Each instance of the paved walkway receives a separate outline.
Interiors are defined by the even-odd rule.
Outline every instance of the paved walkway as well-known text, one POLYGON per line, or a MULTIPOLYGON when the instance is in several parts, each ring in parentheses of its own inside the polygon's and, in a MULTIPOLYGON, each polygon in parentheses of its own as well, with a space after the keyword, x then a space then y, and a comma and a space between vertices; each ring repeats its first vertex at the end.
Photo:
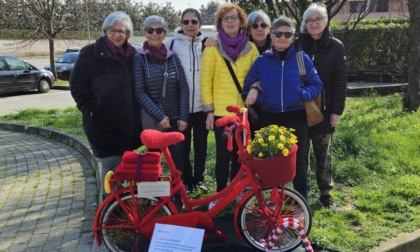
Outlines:
POLYGON ((93 240, 91 229, 96 208, 96 181, 92 167, 84 156, 78 151, 68 145, 55 141, 51 141, 41 136, 10 131, 0 130, 0 247, 0 251, 91 251, 93 240))

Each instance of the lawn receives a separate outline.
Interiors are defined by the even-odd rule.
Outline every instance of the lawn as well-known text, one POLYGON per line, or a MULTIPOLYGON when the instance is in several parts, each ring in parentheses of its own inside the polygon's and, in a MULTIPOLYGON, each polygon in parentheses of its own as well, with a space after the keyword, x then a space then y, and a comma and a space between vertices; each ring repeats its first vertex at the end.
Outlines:
MULTIPOLYGON (((321 209, 315 202, 319 195, 315 192, 316 184, 312 170, 310 202, 314 215, 313 227, 309 239, 319 247, 340 251, 367 251, 371 248, 378 245, 380 241, 390 238, 400 233, 420 229, 420 118, 417 113, 404 113, 402 108, 401 95, 396 94, 388 96, 378 96, 372 95, 360 98, 348 98, 345 113, 341 118, 340 123, 334 136, 333 162, 334 170, 335 188, 332 192, 333 198, 340 211, 335 213, 328 209, 321 209)), ((44 110, 30 109, 0 117, 2 121, 49 127, 65 132, 85 137, 81 125, 81 115, 74 106, 73 108, 44 110)), ((205 180, 213 192, 215 187, 213 174, 215 161, 214 136, 210 133, 209 140, 208 160, 205 180)))

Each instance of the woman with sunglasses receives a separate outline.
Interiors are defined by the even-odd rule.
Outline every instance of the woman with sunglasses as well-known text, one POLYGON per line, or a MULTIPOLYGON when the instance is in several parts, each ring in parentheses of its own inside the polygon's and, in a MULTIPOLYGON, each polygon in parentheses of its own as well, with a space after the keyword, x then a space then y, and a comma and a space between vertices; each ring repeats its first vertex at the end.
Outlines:
POLYGON ((70 78, 70 90, 78 109, 82 112, 83 127, 94 155, 101 161, 101 166, 97 170, 100 188, 99 203, 105 198, 106 194, 102 186, 105 175, 109 170, 114 170, 121 161, 124 151, 137 149, 141 144, 139 137, 141 130, 139 114, 139 107, 134 96, 134 86, 132 69, 133 57, 136 52, 135 48, 127 41, 133 33, 133 25, 129 16, 121 11, 110 13, 105 19, 102 26, 103 35, 93 43, 82 48, 76 62, 70 78))
POLYGON ((343 43, 339 40, 332 36, 331 30, 328 26, 328 15, 325 5, 318 3, 312 3, 304 13, 300 31, 301 31, 298 41, 304 51, 311 57, 323 83, 324 87, 321 97, 321 110, 324 116, 324 121, 319 124, 309 128, 309 133, 306 153, 305 155, 308 169, 310 170, 309 158, 310 148, 310 142, 312 142, 316 164, 316 179, 320 195, 318 203, 335 211, 337 210, 333 202, 330 192, 333 188, 333 172, 331 164, 331 157, 333 134, 345 107, 347 75, 346 58, 345 49, 343 43))
POLYGON ((322 89, 322 83, 310 58, 304 54, 304 60, 306 72, 305 82, 305 86, 301 86, 301 77, 299 72, 296 54, 297 50, 293 44, 295 27, 291 19, 285 16, 281 16, 273 22, 270 32, 273 45, 270 50, 265 51, 262 56, 257 59, 252 66, 246 78, 244 86, 244 92, 248 95, 245 102, 246 106, 255 105, 261 110, 259 116, 261 127, 265 127, 272 124, 295 129, 295 133, 298 139, 298 148, 296 160, 296 175, 293 183, 296 190, 306 199, 308 199, 307 190, 307 167, 305 166, 304 157, 307 133, 308 127, 307 126, 306 115, 303 102, 315 99, 320 93, 322 89))
POLYGON ((254 42, 258 49, 260 55, 265 51, 269 49, 272 45, 269 31, 271 26, 271 20, 265 12, 261 10, 251 12, 248 16, 247 21, 247 31, 248 37, 251 42, 254 42))
POLYGON ((207 143, 208 131, 205 124, 207 115, 203 111, 200 86, 201 69, 202 47, 203 36, 200 31, 201 23, 201 16, 197 9, 189 8, 183 11, 181 15, 181 26, 174 30, 174 38, 170 40, 165 40, 166 47, 173 51, 179 58, 184 70, 189 89, 189 119, 187 128, 183 132, 185 139, 183 142, 183 150, 184 164, 183 171, 184 181, 188 193, 192 193, 197 186, 207 192, 207 188, 204 183, 204 175, 207 152, 207 143), (194 155, 194 171, 191 163, 190 156, 191 148, 191 142, 193 143, 194 155))
POLYGON ((244 103, 233 78, 237 78, 241 89, 246 76, 252 64, 259 55, 258 51, 254 44, 249 42, 247 35, 245 34, 247 17, 245 12, 237 5, 229 3, 220 6, 217 11, 215 17, 215 26, 218 32, 217 41, 217 47, 206 47, 203 53, 202 64, 201 87, 201 95, 204 108, 202 109, 207 113, 206 124, 206 129, 215 131, 216 149, 216 164, 215 171, 216 175, 217 191, 220 191, 226 187, 228 180, 230 169, 230 179, 232 180, 238 172, 240 165, 238 162, 237 148, 235 145, 233 151, 227 151, 227 139, 222 137, 224 127, 215 127, 214 122, 219 118, 230 114, 226 110, 227 105, 236 105, 244 108, 244 103), (230 65, 232 69, 232 75, 228 67, 230 65))
MULTIPOLYGON (((163 43, 166 35, 168 26, 164 18, 154 15, 145 18, 143 25, 146 39, 142 47, 134 57, 134 72, 135 94, 136 99, 140 106, 148 115, 141 118, 143 127, 147 128, 148 120, 154 120, 164 131, 177 131, 182 132, 187 128, 189 100, 189 93, 188 86, 183 68, 177 56, 167 49, 163 43)), ((182 142, 175 145, 168 146, 177 169, 182 171, 183 163, 182 142)))

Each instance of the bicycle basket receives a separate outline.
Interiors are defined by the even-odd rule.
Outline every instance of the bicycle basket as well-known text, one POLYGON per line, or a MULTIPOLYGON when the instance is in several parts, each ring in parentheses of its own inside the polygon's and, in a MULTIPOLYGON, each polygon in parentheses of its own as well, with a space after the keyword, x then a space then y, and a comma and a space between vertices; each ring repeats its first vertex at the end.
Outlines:
POLYGON ((159 152, 144 152, 126 151, 123 155, 122 160, 115 172, 113 176, 114 179, 119 180, 147 181, 157 181, 162 173, 161 160, 161 156, 159 152))
POLYGON ((295 176, 296 172, 296 161, 297 145, 295 145, 291 148, 288 156, 278 155, 272 158, 265 159, 261 159, 254 157, 247 161, 248 165, 253 172, 261 179, 263 185, 268 186, 276 186, 283 185, 293 180, 295 176))

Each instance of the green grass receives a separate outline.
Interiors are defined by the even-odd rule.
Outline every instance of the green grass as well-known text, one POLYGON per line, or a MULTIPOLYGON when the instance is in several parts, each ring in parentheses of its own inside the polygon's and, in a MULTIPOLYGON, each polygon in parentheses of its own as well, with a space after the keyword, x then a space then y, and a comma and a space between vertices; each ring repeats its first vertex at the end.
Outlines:
MULTIPOLYGON (((340 123, 334 136, 333 162, 334 170, 335 187, 332 192, 334 200, 341 212, 335 214, 329 209, 322 209, 315 203, 318 193, 311 192, 309 202, 314 214, 313 227, 309 237, 311 241, 319 246, 340 251, 367 251, 371 248, 378 245, 380 241, 390 238, 400 233, 420 229, 420 117, 415 113, 403 113, 400 94, 385 97, 371 96, 360 98, 348 98, 345 113, 341 118, 340 123)), ((30 109, 0 117, 2 121, 49 127, 65 132, 85 137, 81 125, 81 116, 78 110, 74 108, 44 110, 30 109)), ((211 190, 215 189, 214 172, 215 159, 214 138, 212 132, 209 136, 208 160, 205 179, 211 190)), ((314 177, 311 181, 311 188, 316 189, 316 183, 314 177)), ((199 192, 193 196, 198 197, 203 193, 199 192)))

